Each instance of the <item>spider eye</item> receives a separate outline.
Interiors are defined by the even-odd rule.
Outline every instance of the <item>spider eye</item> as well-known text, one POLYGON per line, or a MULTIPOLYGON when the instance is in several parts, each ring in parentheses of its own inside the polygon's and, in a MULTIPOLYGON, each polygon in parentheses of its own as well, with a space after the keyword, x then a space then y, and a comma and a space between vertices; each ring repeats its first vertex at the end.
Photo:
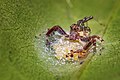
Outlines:
POLYGON ((76 30, 76 28, 73 29, 76 30))
POLYGON ((79 30, 79 27, 76 28, 79 30))

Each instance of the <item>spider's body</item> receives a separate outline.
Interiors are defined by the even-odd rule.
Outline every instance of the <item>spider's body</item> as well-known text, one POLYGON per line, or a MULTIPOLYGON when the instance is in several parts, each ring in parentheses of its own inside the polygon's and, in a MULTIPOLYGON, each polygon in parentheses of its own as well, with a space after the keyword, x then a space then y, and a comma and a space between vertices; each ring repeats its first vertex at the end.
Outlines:
MULTIPOLYGON (((85 58, 87 55, 90 49, 92 48, 95 53, 96 51, 96 43, 99 39, 102 43, 103 39, 102 40, 99 36, 95 35, 90 36, 92 35, 90 35, 91 31, 91 30, 87 25, 86 27, 84 23, 94 18, 91 16, 90 17, 86 17, 78 21, 77 20, 77 24, 72 24, 70 27, 70 32, 68 35, 60 26, 56 25, 58 26, 53 26, 52 28, 47 31, 46 36, 47 38, 52 36, 56 34, 52 34, 56 31, 60 34, 64 36, 65 38, 66 39, 70 41, 76 42, 77 41, 80 43, 78 44, 82 44, 82 48, 79 48, 78 46, 77 50, 69 50, 68 53, 67 53, 62 57, 68 59, 74 58, 74 60, 77 60, 81 58, 85 58)), ((47 41, 47 45, 51 45, 51 43, 49 39, 45 40, 47 41)))

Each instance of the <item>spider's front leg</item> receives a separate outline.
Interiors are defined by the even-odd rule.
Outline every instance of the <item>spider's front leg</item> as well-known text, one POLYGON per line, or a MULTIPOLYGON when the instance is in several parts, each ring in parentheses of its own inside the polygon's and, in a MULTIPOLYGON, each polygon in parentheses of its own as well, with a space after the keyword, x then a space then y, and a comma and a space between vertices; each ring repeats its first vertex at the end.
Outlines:
POLYGON ((82 19, 78 21, 77 22, 78 25, 83 26, 84 26, 84 23, 94 18, 92 17, 94 16, 88 16, 90 17, 85 17, 82 19))
POLYGON ((53 26, 51 29, 50 28, 46 34, 47 37, 50 37, 51 34, 56 31, 60 34, 63 35, 68 35, 66 33, 60 26, 56 25, 57 26, 53 26))
POLYGON ((70 54, 69 52, 65 57, 65 58, 69 58, 67 59, 72 58, 75 60, 83 59, 83 58, 87 57, 88 53, 88 52, 90 48, 93 44, 93 43, 97 42, 93 39, 92 39, 87 43, 86 43, 85 47, 84 45, 82 49, 79 49, 75 51, 74 50, 70 50, 70 54))
POLYGON ((64 37, 69 36, 67 34, 60 26, 56 25, 57 26, 53 26, 50 30, 49 28, 46 34, 46 45, 48 45, 48 47, 51 43, 48 39, 48 37, 52 36, 55 31, 56 31, 60 34, 66 36, 64 37))
POLYGON ((79 50, 74 51, 74 53, 78 53, 79 54, 79 57, 84 57, 88 55, 88 52, 90 49, 93 48, 93 52, 96 52, 96 42, 97 42, 97 38, 99 40, 102 42, 102 41, 105 41, 98 36, 97 35, 90 36, 90 40, 86 43, 86 45, 83 46, 83 49, 79 49, 79 50), (93 47, 92 46, 93 46, 93 47))
MULTIPOLYGON (((71 52, 67 54, 69 55, 66 55, 66 58, 74 58, 74 60, 82 59, 86 57, 87 57, 88 53, 89 55, 89 50, 92 49, 93 49, 93 52, 97 51, 96 50, 96 44, 97 40, 98 40, 102 41, 100 42, 105 41, 99 37, 100 36, 94 35, 89 37, 88 38, 88 39, 86 43, 83 47, 82 49, 79 49, 75 51, 73 50, 69 51, 71 52)), ((86 37, 85 39, 87 39, 86 37)))
POLYGON ((90 36, 90 38, 95 40, 93 44, 94 48, 93 46, 93 52, 96 52, 96 43, 98 39, 101 43, 102 42, 105 41, 100 37, 96 35, 92 35, 94 36, 90 36))

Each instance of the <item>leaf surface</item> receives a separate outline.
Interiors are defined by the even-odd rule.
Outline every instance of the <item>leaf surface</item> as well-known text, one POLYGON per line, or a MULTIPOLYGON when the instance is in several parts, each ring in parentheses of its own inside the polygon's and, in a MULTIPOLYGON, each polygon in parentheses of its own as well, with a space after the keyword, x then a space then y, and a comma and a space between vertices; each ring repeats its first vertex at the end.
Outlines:
POLYGON ((120 68, 119 70, 120 64, 120 26, 120 1, 118 0, 99 0, 101 1, 95 0, 43 0, 1 0, 0 3, 0 80, 17 80, 15 79, 22 80, 109 80, 119 80, 120 78, 120 68), (100 35, 105 40, 104 45, 105 49, 101 51, 101 55, 97 54, 89 58, 82 66, 75 68, 74 66, 70 66, 69 68, 69 65, 61 66, 64 68, 59 68, 55 67, 54 71, 56 70, 56 72, 55 73, 50 70, 51 65, 41 58, 37 55, 42 53, 42 49, 39 53, 35 48, 35 36, 41 33, 54 25, 59 25, 67 31, 69 31, 69 26, 74 23, 76 23, 77 20, 81 19, 86 16, 90 16, 90 15, 94 16, 94 20, 89 21, 89 25, 92 30, 92 34, 100 35), (104 24, 103 25, 99 25, 99 23, 100 23, 104 24), (56 74, 57 70, 59 74, 56 74), (99 22, 96 22, 97 19, 99 22), (60 70, 60 75, 59 73, 60 70))

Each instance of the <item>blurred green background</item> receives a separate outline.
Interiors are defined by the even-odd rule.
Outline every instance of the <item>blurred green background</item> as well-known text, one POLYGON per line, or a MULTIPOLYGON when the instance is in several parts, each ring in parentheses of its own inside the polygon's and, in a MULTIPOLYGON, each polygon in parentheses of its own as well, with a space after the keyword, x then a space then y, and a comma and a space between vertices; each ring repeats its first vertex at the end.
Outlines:
POLYGON ((0 80, 120 80, 120 5, 120 0, 0 0, 0 80), (97 18, 99 22, 105 25, 106 26, 101 26, 94 20, 89 21, 89 26, 90 26, 92 30, 92 34, 96 34, 102 36, 105 41, 104 44, 105 49, 102 51, 101 56, 97 55, 97 54, 89 59, 89 60, 80 67, 76 69, 74 66, 69 69, 73 71, 68 71, 66 72, 63 68, 62 72, 57 74, 52 71, 49 70, 50 67, 47 64, 43 59, 38 56, 39 52, 35 49, 35 36, 44 31, 48 28, 52 27, 54 25, 59 25, 67 31, 69 31, 69 27, 72 23, 76 23, 77 20, 81 19, 86 16, 90 16, 91 14, 96 20, 97 18))

